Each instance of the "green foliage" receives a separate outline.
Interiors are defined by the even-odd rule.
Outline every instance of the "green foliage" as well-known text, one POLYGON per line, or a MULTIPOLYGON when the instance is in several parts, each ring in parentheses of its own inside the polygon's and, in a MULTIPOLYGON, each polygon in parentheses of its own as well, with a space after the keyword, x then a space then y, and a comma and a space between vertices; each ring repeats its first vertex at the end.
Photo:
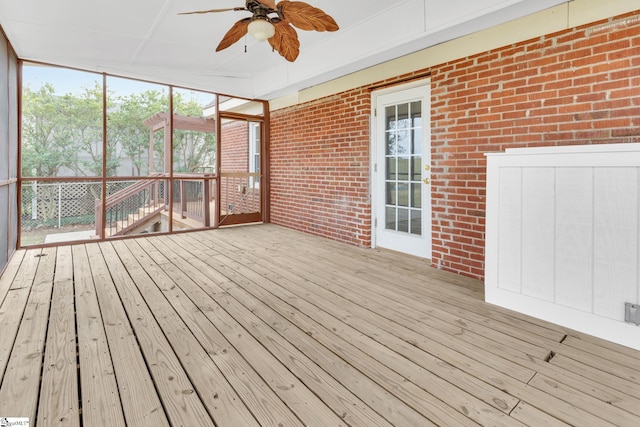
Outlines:
MULTIPOLYGON (((122 147, 122 154, 131 160, 134 168, 132 175, 138 176, 148 173, 148 164, 147 155, 149 151, 149 141, 150 129, 143 123, 146 119, 160 112, 167 112, 169 103, 168 94, 155 90, 149 90, 142 93, 117 97, 109 96, 107 101, 108 109, 108 129, 107 138, 109 146, 122 147)), ((160 144, 154 143, 154 147, 160 146, 161 154, 164 147, 161 139, 160 144)))
MULTIPOLYGON (((102 82, 95 81, 92 87, 78 88, 77 92, 60 95, 52 83, 46 83, 36 90, 25 84, 22 96, 22 177, 36 179, 42 177, 91 177, 127 175, 142 176, 149 174, 149 144, 152 137, 155 171, 164 171, 164 129, 152 133, 145 121, 159 113, 167 113, 169 109, 169 90, 149 90, 116 96, 111 90, 105 94, 102 82), (106 153, 103 148, 104 129, 103 118, 103 109, 106 104, 106 153), (123 171, 123 166, 131 164, 131 171, 123 171)), ((176 130, 173 136, 174 171, 196 173, 215 164, 216 143, 215 134, 192 131, 176 130)), ((38 221, 54 221, 59 214, 55 194, 48 194, 49 187, 44 187, 30 197, 23 197, 23 212, 30 213, 33 196, 38 198, 38 221)), ((175 91, 173 103, 175 114, 201 118, 204 107, 195 97, 188 97, 187 92, 175 91)), ((93 200, 99 198, 101 193, 99 186, 89 188, 93 200)))
POLYGON ((22 176, 39 176, 46 177, 57 176, 63 167, 73 168, 75 147, 72 128, 68 125, 65 117, 70 103, 69 97, 59 97, 54 95, 54 87, 49 82, 36 91, 31 90, 28 86, 23 88, 22 135, 22 176))
MULTIPOLYGON (((94 86, 84 88, 76 94, 58 95, 52 83, 46 83, 36 91, 26 85, 23 89, 22 172, 24 177, 103 176, 103 85, 95 81, 94 86)), ((112 92, 107 92, 106 176, 117 176, 124 160, 129 160, 133 169, 124 175, 142 176, 149 173, 148 156, 151 131, 144 121, 159 113, 168 111, 169 101, 168 91, 149 90, 116 97, 112 92)), ((192 131, 176 130, 173 135, 174 171, 198 172, 205 168, 213 166, 215 162, 215 134, 192 131)), ((174 111, 178 114, 201 118, 204 107, 194 98, 187 99, 183 93, 177 91, 174 96, 174 111)), ((164 160, 164 135, 161 129, 153 134, 155 171, 162 171, 164 160)))
MULTIPOLYGON (((216 145, 214 134, 201 132, 182 130, 175 130, 173 137, 173 146, 174 172, 199 173, 215 165, 216 145)), ((200 104, 197 100, 193 98, 185 99, 183 93, 176 92, 173 100, 175 108, 176 114, 193 117, 201 117, 204 106, 200 104)))

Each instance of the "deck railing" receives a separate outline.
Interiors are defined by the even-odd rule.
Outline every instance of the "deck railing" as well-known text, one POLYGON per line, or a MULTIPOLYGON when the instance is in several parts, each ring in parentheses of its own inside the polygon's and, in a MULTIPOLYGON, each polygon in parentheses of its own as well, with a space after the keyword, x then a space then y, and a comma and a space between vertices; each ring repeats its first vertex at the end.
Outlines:
POLYGON ((173 194, 172 198, 173 202, 173 211, 183 218, 190 218, 202 223, 205 228, 211 226, 211 204, 215 193, 212 188, 214 184, 213 175, 207 174, 202 175, 182 174, 175 174, 174 177, 178 179, 173 182, 173 194))
MULTIPOLYGON (((133 230, 140 227, 164 210, 168 210, 168 184, 169 180, 165 174, 157 173, 146 179, 140 180, 125 188, 107 196, 105 203, 105 223, 102 222, 102 200, 95 200, 95 211, 96 235, 100 236, 101 230, 105 230, 106 236, 115 236, 127 234, 133 230)), ((211 204, 215 192, 211 189, 215 182, 210 174, 174 174, 172 190, 173 212, 183 218, 190 218, 202 223, 203 227, 211 226, 211 204)))
POLYGON ((164 194, 166 190, 164 174, 156 172, 150 178, 138 181, 133 184, 106 197, 104 208, 106 221, 103 225, 102 207, 102 200, 96 200, 95 205, 96 235, 100 236, 103 229, 108 236, 115 236, 125 234, 165 209, 164 194))

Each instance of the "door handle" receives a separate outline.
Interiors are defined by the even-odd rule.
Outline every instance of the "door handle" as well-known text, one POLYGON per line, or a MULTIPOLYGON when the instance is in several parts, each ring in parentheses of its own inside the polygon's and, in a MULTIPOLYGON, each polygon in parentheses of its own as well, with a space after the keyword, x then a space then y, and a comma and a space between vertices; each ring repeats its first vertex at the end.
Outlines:
POLYGON ((425 178, 421 181, 423 181, 423 183, 428 185, 429 183, 430 185, 431 180, 430 182, 430 178, 425 178))

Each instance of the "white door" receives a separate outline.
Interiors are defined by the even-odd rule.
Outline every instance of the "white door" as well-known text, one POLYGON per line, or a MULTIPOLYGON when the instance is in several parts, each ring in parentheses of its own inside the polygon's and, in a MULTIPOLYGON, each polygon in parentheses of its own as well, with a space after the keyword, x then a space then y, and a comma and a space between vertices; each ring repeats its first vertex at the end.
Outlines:
POLYGON ((372 196, 374 232, 373 245, 425 258, 431 258, 430 135, 430 84, 422 82, 420 86, 392 91, 374 92, 372 102, 374 114, 373 127, 373 192, 372 196))

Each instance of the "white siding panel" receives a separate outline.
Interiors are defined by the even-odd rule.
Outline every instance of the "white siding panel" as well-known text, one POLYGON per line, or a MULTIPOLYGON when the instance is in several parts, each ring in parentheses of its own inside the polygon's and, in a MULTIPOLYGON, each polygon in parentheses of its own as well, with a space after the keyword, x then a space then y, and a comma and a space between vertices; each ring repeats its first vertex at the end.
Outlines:
POLYGON ((624 302, 638 303, 640 298, 640 144, 612 144, 606 145, 512 149, 504 153, 487 154, 487 205, 485 299, 489 302, 640 350, 640 327, 624 321, 624 302))
POLYGON ((522 294, 547 301, 554 301, 554 264, 555 202, 554 192, 555 184, 555 175, 554 168, 532 167, 523 169, 522 202, 522 294))
POLYGON ((500 168, 499 191, 499 231, 498 256, 499 260, 498 269, 498 288, 520 293, 521 289, 522 254, 521 249, 522 217, 522 168, 500 168))
POLYGON ((591 313, 593 309, 593 209, 593 167, 573 167, 571 168, 558 168, 556 172, 556 260, 555 264, 556 274, 556 292, 555 299, 556 303, 591 313))
POLYGON ((594 201, 595 229, 594 241, 595 247, 594 262, 594 313, 615 320, 624 320, 624 301, 634 302, 637 297, 638 269, 638 168, 620 167, 605 167, 595 169, 595 189, 594 201))

